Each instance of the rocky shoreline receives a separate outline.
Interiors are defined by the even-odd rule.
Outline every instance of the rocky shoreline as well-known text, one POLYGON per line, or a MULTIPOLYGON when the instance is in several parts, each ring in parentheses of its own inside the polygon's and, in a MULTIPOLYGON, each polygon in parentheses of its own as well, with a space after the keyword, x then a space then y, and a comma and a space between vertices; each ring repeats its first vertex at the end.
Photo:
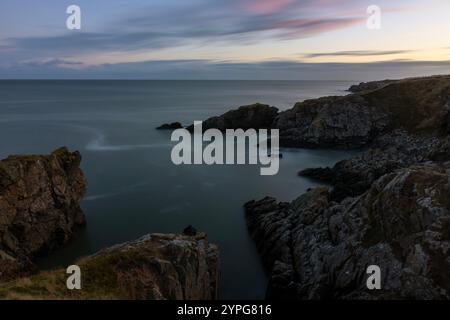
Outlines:
MULTIPOLYGON (((308 168, 298 174, 324 182, 332 186, 311 189, 290 203, 280 203, 272 197, 247 202, 244 206, 249 231, 257 246, 270 277, 266 296, 271 299, 450 299, 450 163, 450 76, 431 77, 363 83, 349 89, 354 93, 345 96, 321 98, 299 102, 290 110, 279 112, 277 108, 261 104, 246 106, 206 120, 202 128, 232 129, 267 128, 279 129, 281 146, 301 148, 333 148, 358 149, 363 152, 350 159, 339 162, 332 168, 308 168), (369 290, 366 286, 366 268, 370 265, 380 266, 382 274, 382 290, 369 290)), ((81 154, 62 148, 47 156, 12 156, 0 162, 0 299, 216 299, 219 280, 219 249, 207 241, 206 235, 189 226, 183 234, 155 234, 107 249, 77 262, 87 272, 83 291, 68 291, 65 285, 66 273, 63 269, 37 273, 34 259, 64 245, 71 239, 76 228, 87 223, 79 204, 88 186, 80 168, 81 154)), ((168 130, 181 127, 178 122, 159 127, 168 130)))
POLYGON ((0 161, 0 299, 142 299, 209 300, 218 298, 219 272, 219 251, 217 246, 208 243, 206 234, 197 232, 193 227, 187 227, 183 234, 153 234, 145 236, 140 239, 111 247, 76 262, 82 273, 82 290, 69 290, 66 285, 67 274, 65 269, 39 272, 35 264, 35 259, 65 245, 73 236, 77 227, 84 227, 87 222, 80 206, 87 187, 87 182, 80 168, 81 156, 79 152, 71 152, 63 147, 47 155, 12 156, 0 161))
MULTIPOLYGON (((256 117, 257 104, 252 106, 252 118, 246 118, 245 126, 259 129, 261 120, 250 123, 253 118, 265 117, 265 123, 271 122, 269 128, 280 129, 280 144, 285 147, 361 149, 362 153, 350 159, 339 162, 332 168, 308 168, 298 174, 333 185, 312 189, 290 203, 279 203, 272 197, 246 203, 245 209, 249 232, 255 241, 270 275, 267 298, 276 299, 450 299, 450 291, 450 161, 450 75, 433 77, 380 81, 351 86, 349 96, 327 97, 299 102, 290 110, 268 115, 266 110, 256 117), (382 290, 370 291, 366 286, 366 268, 370 265, 379 265, 383 276, 382 290)), ((229 113, 206 120, 221 130, 228 129, 223 125, 229 122, 229 113)), ((242 115, 246 106, 238 109, 242 115)))
POLYGON ((74 230, 77 226, 82 226, 86 223, 85 218, 80 206, 80 202, 86 190, 87 184, 80 167, 81 155, 77 152, 70 152, 65 148, 61 148, 46 156, 33 155, 29 156, 12 156, 0 161, 0 281, 7 281, 36 270, 34 259, 55 249, 62 246, 72 238, 74 230))
POLYGON ((58 269, 23 278, 0 285, 0 299, 36 299, 57 300, 61 299, 80 300, 96 300, 100 299, 117 300, 208 300, 218 299, 219 271, 219 252, 217 246, 208 243, 207 236, 201 232, 193 236, 169 234, 153 234, 145 236, 137 240, 114 246, 79 260, 75 264, 81 268, 82 282, 81 290, 68 290, 66 286, 67 273, 65 269, 58 269))

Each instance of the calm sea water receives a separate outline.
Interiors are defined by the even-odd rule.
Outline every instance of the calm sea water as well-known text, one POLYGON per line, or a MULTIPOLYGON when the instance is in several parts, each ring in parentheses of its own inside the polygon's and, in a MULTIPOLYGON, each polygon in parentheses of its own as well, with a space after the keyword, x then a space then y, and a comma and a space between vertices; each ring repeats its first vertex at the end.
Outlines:
POLYGON ((189 224, 208 233, 210 241, 219 245, 221 250, 221 298, 240 298, 258 299, 264 297, 267 279, 255 247, 247 232, 242 205, 247 201, 270 195, 284 201, 292 200, 314 184, 309 180, 297 177, 297 172, 305 167, 328 166, 351 155, 341 151, 282 150, 283 155, 279 175, 268 177, 259 176, 259 166, 174 166, 170 159, 171 146, 170 133, 154 130, 156 126, 166 122, 179 121, 186 124, 222 113, 237 106, 259 102, 274 105, 283 110, 291 107, 296 101, 327 95, 342 94, 353 83, 347 82, 263 81, 0 81, 0 158, 11 154, 48 153, 60 146, 66 146, 73 150, 79 150, 83 156, 82 166, 89 183, 88 192, 83 204, 88 223, 87 228, 79 232, 69 245, 41 261, 42 267, 49 268, 71 264, 76 258, 96 251, 110 245, 134 239, 148 233, 159 232, 179 232, 189 224))

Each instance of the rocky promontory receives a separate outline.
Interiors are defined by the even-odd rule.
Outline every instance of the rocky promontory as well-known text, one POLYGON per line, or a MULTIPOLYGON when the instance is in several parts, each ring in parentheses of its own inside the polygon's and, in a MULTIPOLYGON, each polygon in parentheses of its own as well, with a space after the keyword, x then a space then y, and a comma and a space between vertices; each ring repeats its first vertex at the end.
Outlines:
POLYGON ((268 297, 276 299, 450 299, 450 293, 450 178, 450 162, 439 164, 429 163, 401 169, 385 175, 375 181, 367 192, 357 197, 349 197, 341 202, 332 202, 328 188, 314 188, 290 203, 279 203, 272 198, 249 202, 245 206, 249 230, 255 240, 268 268, 271 272, 268 297), (366 286, 366 269, 370 264, 381 267, 382 290, 369 290, 366 286))
POLYGON ((245 206, 248 228, 258 247, 267 269, 271 273, 267 296, 276 299, 450 299, 450 223, 450 75, 363 84, 351 90, 357 93, 342 97, 328 97, 300 102, 292 109, 279 114, 272 127, 279 128, 284 145, 300 147, 329 148, 333 147, 364 148, 358 155, 338 163, 332 168, 309 168, 298 173, 325 183, 327 187, 313 188, 290 203, 279 203, 273 198, 267 197, 261 200, 248 202, 245 206), (366 285, 367 269, 371 265, 380 266, 382 281, 382 290, 369 290, 366 285))
POLYGON ((183 128, 182 124, 179 122, 173 122, 171 123, 167 123, 163 124, 155 129, 159 130, 174 130, 178 129, 183 128))
MULTIPOLYGON (((220 116, 216 116, 205 120, 202 124, 203 130, 214 128, 223 131, 227 129, 260 129, 271 128, 274 120, 278 113, 278 109, 264 104, 257 103, 252 105, 242 106, 237 109, 229 111, 220 116)), ((187 130, 193 131, 194 127, 192 124, 187 130)))
POLYGON ((70 152, 64 147, 47 156, 34 155, 28 156, 12 156, 0 161, 0 281, 6 281, 27 273, 36 269, 33 262, 35 258, 63 245, 72 237, 75 227, 85 225, 85 218, 80 206, 80 202, 86 190, 86 181, 80 168, 81 156, 79 152, 70 152))
POLYGON ((206 300, 218 298, 219 272, 219 252, 217 246, 208 243, 206 234, 197 232, 192 226, 188 227, 183 234, 154 234, 145 236, 140 239, 111 247, 76 262, 81 271, 82 290, 69 290, 66 285, 68 275, 65 269, 38 272, 34 259, 64 245, 73 237, 76 227, 85 225, 85 217, 80 206, 87 184, 80 166, 81 156, 79 152, 71 152, 63 147, 46 156, 40 155, 12 156, 0 161, 0 299, 183 299, 206 300))
POLYGON ((435 76, 424 78, 416 78, 365 83, 359 85, 360 90, 353 88, 354 93, 344 96, 333 96, 307 100, 298 103, 291 109, 280 112, 274 107, 257 103, 253 105, 245 106, 230 111, 220 116, 213 117, 204 121, 202 129, 216 128, 222 130, 228 129, 271 128, 280 130, 280 146, 285 147, 314 148, 329 148, 352 149, 370 146, 379 138, 396 130, 403 130, 410 134, 424 134, 441 135, 449 130, 450 122, 450 76, 435 76))
POLYGON ((81 290, 68 290, 66 284, 67 275, 65 268, 41 273, 34 276, 19 279, 0 286, 0 299, 59 299, 82 300, 101 299, 152 300, 206 300, 217 299, 218 295, 219 275, 219 254, 217 246, 208 243, 206 235, 200 232, 193 236, 169 234, 153 234, 145 236, 137 240, 114 246, 87 257, 81 259, 75 263, 81 269, 81 290))

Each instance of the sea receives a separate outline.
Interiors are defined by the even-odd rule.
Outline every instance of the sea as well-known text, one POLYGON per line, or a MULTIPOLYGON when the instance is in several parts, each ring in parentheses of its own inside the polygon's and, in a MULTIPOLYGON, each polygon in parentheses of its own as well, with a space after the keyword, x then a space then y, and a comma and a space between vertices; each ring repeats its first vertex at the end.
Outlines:
POLYGON ((39 260, 40 268, 47 269, 69 266, 78 258, 115 244, 135 239, 150 233, 180 233, 188 224, 208 234, 209 241, 220 247, 221 271, 220 299, 264 299, 268 277, 254 243, 250 237, 246 226, 243 204, 249 200, 272 196, 282 201, 291 201, 318 183, 296 175, 299 171, 308 167, 331 166, 353 154, 349 151, 293 149, 282 149, 279 173, 273 176, 260 176, 260 165, 173 165, 170 155, 175 143, 170 140, 171 132, 155 130, 160 124, 177 121, 185 125, 217 115, 237 107, 258 102, 273 105, 284 111, 299 101, 329 95, 345 95, 348 87, 357 82, 339 81, 201 81, 41 80, 1 80, 0 85, 0 159, 12 154, 48 154, 62 145, 82 153, 81 165, 88 182, 88 191, 81 205, 88 220, 86 228, 78 231, 68 245, 39 260))

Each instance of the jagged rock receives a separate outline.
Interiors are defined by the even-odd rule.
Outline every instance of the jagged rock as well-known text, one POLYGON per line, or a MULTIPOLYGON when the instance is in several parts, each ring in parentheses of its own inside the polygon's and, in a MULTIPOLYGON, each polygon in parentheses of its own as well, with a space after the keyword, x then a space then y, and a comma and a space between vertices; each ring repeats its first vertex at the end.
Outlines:
POLYGON ((66 286, 67 275, 66 270, 62 269, 46 272, 27 278, 0 285, 0 299, 115 299, 176 300, 209 300, 218 298, 219 274, 219 252, 217 246, 208 243, 205 233, 199 233, 195 236, 168 234, 154 234, 145 236, 138 240, 111 247, 89 257, 83 258, 75 263, 81 268, 82 290, 68 290, 66 286))
POLYGON ((399 170, 383 176, 374 182, 368 191, 359 197, 347 198, 340 203, 333 202, 326 188, 312 189, 289 204, 284 203, 278 204, 271 198, 250 202, 245 205, 248 226, 251 234, 254 238, 268 268, 272 273, 268 290, 269 298, 324 299, 450 299, 450 293, 450 195, 450 163, 428 163, 399 170), (370 265, 378 265, 382 272, 382 290, 368 290, 366 286, 366 268, 370 265))
MULTIPOLYGON (((227 129, 241 129, 246 130, 252 128, 256 129, 271 128, 273 122, 278 112, 277 108, 262 104, 257 103, 252 105, 242 106, 235 110, 231 110, 220 116, 210 118, 204 121, 202 125, 203 130, 214 128, 223 131, 227 129)), ((187 129, 191 131, 195 128, 191 125, 187 129)))
POLYGON ((273 126, 280 129, 280 145, 287 147, 310 147, 355 148, 363 146, 372 141, 388 124, 388 115, 369 105, 365 99, 358 95, 350 95, 342 97, 326 97, 297 103, 293 108, 279 114, 273 126))
POLYGON ((450 161, 450 135, 445 138, 439 141, 439 142, 430 152, 429 157, 431 160, 438 161, 450 161))
POLYGON ((280 113, 272 126, 280 129, 280 145, 290 147, 305 147, 356 148, 369 145, 380 136, 398 129, 405 130, 410 134, 429 134, 440 135, 449 133, 450 107, 450 76, 434 76, 436 77, 406 79, 389 82, 376 83, 368 83, 367 86, 373 86, 372 90, 357 93, 338 97, 326 97, 297 103, 292 109, 280 113))
MULTIPOLYGON (((450 76, 434 76, 425 78, 414 78, 399 80, 391 80, 363 83, 351 88, 355 93, 344 96, 323 97, 318 99, 312 99, 297 103, 292 109, 279 113, 275 107, 259 104, 244 106, 226 113, 220 116, 210 118, 203 122, 203 130, 214 128, 221 130, 230 129, 271 128, 280 130, 280 147, 335 148, 353 149, 368 146, 381 136, 396 130, 405 130, 410 134, 418 134, 429 133, 442 135, 450 133, 450 76)), ((195 126, 191 125, 187 129, 192 131, 195 126)))
POLYGON ((174 122, 172 123, 167 123, 160 126, 155 129, 159 130, 173 130, 183 128, 182 124, 179 122, 174 122))
POLYGON ((331 183, 334 187, 331 194, 332 199, 338 201, 342 200, 348 196, 357 196, 369 189, 373 182, 380 177, 397 169, 404 168, 419 163, 424 162, 430 159, 429 154, 438 147, 440 142, 439 138, 432 136, 426 136, 410 135, 406 132, 401 130, 397 130, 377 138, 372 144, 372 148, 350 159, 338 162, 333 168, 311 168, 301 171, 299 175, 304 176, 326 182, 331 183))
POLYGON ((34 269, 33 260, 36 257, 63 245, 72 237, 74 228, 85 224, 85 218, 80 206, 80 202, 86 190, 86 181, 79 166, 81 159, 79 152, 69 152, 65 147, 54 151, 50 156, 12 156, 0 161, 0 281, 9 280, 34 269))

